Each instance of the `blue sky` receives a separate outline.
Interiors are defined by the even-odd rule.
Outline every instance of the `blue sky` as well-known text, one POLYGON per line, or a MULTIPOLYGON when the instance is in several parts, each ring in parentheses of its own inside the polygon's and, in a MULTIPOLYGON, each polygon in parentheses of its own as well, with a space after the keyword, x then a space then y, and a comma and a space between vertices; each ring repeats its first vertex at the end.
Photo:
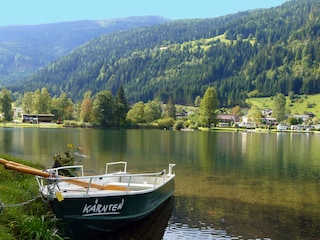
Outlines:
POLYGON ((199 0, 195 1, 169 0, 79 0, 11 0, 1 2, 0 26, 9 25, 28 25, 69 21, 82 20, 100 20, 121 17, 154 15, 174 19, 201 18, 208 18, 222 16, 228 14, 251 9, 276 7, 287 1, 285 0, 199 0))

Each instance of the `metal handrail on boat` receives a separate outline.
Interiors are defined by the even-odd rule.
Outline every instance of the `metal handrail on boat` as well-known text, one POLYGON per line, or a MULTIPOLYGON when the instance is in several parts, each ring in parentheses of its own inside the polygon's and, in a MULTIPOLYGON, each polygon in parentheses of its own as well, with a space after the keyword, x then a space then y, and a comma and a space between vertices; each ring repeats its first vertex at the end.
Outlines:
MULTIPOLYGON (((131 186, 132 178, 133 176, 137 177, 150 176, 156 176, 154 180, 153 187, 155 188, 157 184, 158 180, 158 176, 163 175, 163 182, 165 182, 166 176, 170 179, 175 176, 172 173, 172 169, 176 164, 169 164, 169 174, 166 174, 166 170, 156 173, 134 174, 127 174, 126 172, 127 162, 116 162, 110 163, 106 165, 106 174, 102 175, 94 176, 84 176, 83 165, 71 166, 64 166, 56 168, 48 169, 44 171, 28 166, 18 163, 10 161, 0 158, 0 164, 5 165, 5 169, 14 170, 25 173, 35 175, 40 191, 43 191, 46 186, 50 194, 56 193, 56 187, 60 192, 59 182, 64 181, 71 184, 86 188, 88 193, 90 188, 94 188, 100 190, 107 190, 130 191, 129 187, 131 186), (81 177, 65 177, 59 175, 59 170, 64 170, 67 169, 81 169, 81 177), (102 182, 102 186, 101 184, 92 183, 94 178, 107 178, 110 177, 119 177, 119 181, 113 185, 108 182, 102 182), (124 164, 124 172, 121 171, 108 174, 108 166, 116 164, 124 164), (128 182, 122 182, 120 177, 129 177, 128 182), (128 188, 122 187, 126 184, 128 188), (44 184, 44 180, 47 180, 46 184, 44 184), (86 179, 86 181, 82 181, 82 179, 86 179), (124 184, 117 184, 119 183, 126 183, 124 184)), ((146 180, 143 183, 147 184, 146 180)), ((139 183, 135 183, 138 185, 139 183)))
POLYGON ((108 168, 109 166, 114 165, 124 164, 123 172, 126 172, 127 170, 127 162, 121 161, 117 162, 106 163, 106 170, 105 174, 108 174, 108 168))
MULTIPOLYGON (((67 181, 80 181, 85 184, 81 186, 87 188, 86 195, 93 188, 97 188, 103 190, 107 190, 108 184, 104 185, 99 185, 92 182, 95 179, 99 179, 104 178, 106 179, 116 177, 112 174, 108 174, 93 176, 83 176, 83 171, 83 167, 80 165, 78 166, 61 167, 56 169, 49 169, 52 170, 56 170, 55 174, 50 175, 50 177, 46 177, 36 176, 37 181, 40 188, 42 189, 45 187, 44 180, 46 180, 53 183, 59 188, 58 182, 64 181, 69 182, 67 181), (82 176, 78 177, 62 177, 58 175, 58 170, 65 169, 69 168, 81 168, 82 176)), ((146 177, 148 176, 150 177, 154 176, 155 177, 153 185, 155 189, 158 183, 158 178, 163 175, 163 183, 165 183, 167 174, 165 168, 164 170, 160 172, 150 173, 130 174, 123 172, 118 172, 116 176, 119 177, 127 177, 128 181, 124 185, 120 185, 124 189, 118 188, 112 190, 125 191, 129 191, 132 184, 132 178, 146 177)), ((171 169, 171 176, 172 174, 172 170, 169 166, 169 173, 171 169)), ((114 183, 110 182, 111 185, 114 185, 114 183)), ((107 180, 106 183, 110 183, 107 180)), ((170 177, 170 174, 167 175, 170 177)), ((74 184, 73 182, 69 183, 74 184)))
POLYGON ((80 169, 81 176, 84 176, 84 172, 83 167, 82 165, 76 165, 74 166, 65 166, 49 169, 46 170, 50 173, 50 174, 55 176, 59 176, 59 171, 63 170, 72 169, 80 169))
POLYGON ((169 173, 167 174, 172 175, 173 173, 172 172, 172 168, 176 166, 176 164, 169 164, 169 173))

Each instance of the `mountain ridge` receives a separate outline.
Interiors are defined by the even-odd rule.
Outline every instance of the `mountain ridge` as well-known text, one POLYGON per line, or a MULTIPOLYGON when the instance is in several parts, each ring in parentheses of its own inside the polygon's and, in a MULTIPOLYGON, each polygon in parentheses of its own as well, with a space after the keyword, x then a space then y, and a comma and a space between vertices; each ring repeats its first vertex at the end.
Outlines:
MULTIPOLYGON (((195 35, 199 35, 203 39, 207 34, 205 29, 207 25, 216 26, 216 27, 221 26, 226 22, 231 21, 245 15, 249 14, 249 12, 242 12, 234 14, 212 19, 177 20, 168 22, 159 25, 146 39, 144 35, 141 40, 141 35, 149 32, 152 27, 145 27, 123 31, 119 33, 114 33, 96 38, 91 41, 86 43, 80 48, 76 48, 68 55, 50 64, 45 68, 37 72, 34 76, 38 76, 45 72, 46 75, 43 80, 43 84, 51 77, 58 65, 68 69, 70 70, 65 69, 65 74, 72 74, 71 68, 75 69, 86 62, 90 62, 87 59, 88 56, 97 55, 102 56, 106 59, 111 59, 110 53, 113 52, 120 54, 125 52, 125 48, 133 46, 132 51, 143 51, 145 47, 152 48, 157 45, 161 46, 170 42, 169 36, 172 32, 171 28, 174 24, 177 26, 175 34, 178 34, 175 38, 174 42, 181 43, 190 39, 190 34, 185 34, 186 29, 193 31, 195 35), (76 62, 66 62, 66 59, 73 58, 74 55, 76 62), (82 51, 85 53, 80 58, 76 55, 82 51), (95 49, 99 49, 103 52, 98 53, 94 53, 95 49), (82 47, 87 49, 86 50, 81 50, 82 47), (104 48, 108 45, 107 49, 104 48), (118 39, 119 36, 122 39, 118 39)), ((33 91, 34 87, 37 88, 37 82, 32 78, 26 82, 28 84, 23 84, 26 91, 33 91)), ((58 80, 57 87, 54 87, 46 86, 52 90, 54 95, 58 94, 55 89, 63 87, 63 80, 58 80)), ((80 81, 87 81, 81 78, 79 76, 80 81)), ((116 85, 113 89, 114 91, 117 87, 116 85)), ((98 61, 104 61, 102 58, 98 61)), ((77 86, 72 89, 78 89, 77 86)), ((62 91, 69 92, 66 89, 62 91)), ((53 76, 53 80, 57 78, 53 76)), ((128 53, 131 54, 131 49, 128 53)), ((68 78, 65 76, 61 78, 68 78)))
POLYGON ((273 96, 280 92, 287 95, 290 91, 299 94, 312 94, 320 92, 320 76, 319 72, 320 52, 318 47, 320 40, 320 11, 319 0, 307 0, 302 2, 297 0, 292 0, 278 7, 264 10, 246 12, 210 19, 176 20, 153 26, 133 29, 107 35, 94 39, 75 49, 70 54, 51 63, 20 85, 11 89, 15 91, 33 91, 38 88, 47 87, 53 96, 58 96, 63 92, 68 93, 73 100, 79 101, 87 90, 91 90, 93 94, 106 89, 115 93, 119 86, 122 85, 130 102, 146 101, 157 98, 165 102, 171 97, 178 103, 192 104, 196 96, 202 96, 208 86, 216 86, 221 106, 244 105, 246 98, 256 96, 273 96))
POLYGON ((135 17, 119 18, 103 20, 85 20, 35 25, 26 25, 4 26, 0 27, 0 85, 14 84, 24 77, 34 72, 52 61, 65 55, 72 50, 90 40, 105 34, 109 34, 113 32, 120 31, 143 26, 148 26, 170 21, 169 19, 156 16, 146 16, 140 17, 135 17))

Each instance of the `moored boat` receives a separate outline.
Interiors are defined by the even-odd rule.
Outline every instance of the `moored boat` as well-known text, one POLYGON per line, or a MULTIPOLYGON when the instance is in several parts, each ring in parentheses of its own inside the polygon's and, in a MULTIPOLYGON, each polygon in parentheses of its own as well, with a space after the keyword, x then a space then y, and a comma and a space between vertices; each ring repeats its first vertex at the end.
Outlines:
POLYGON ((175 174, 171 171, 175 164, 169 164, 169 168, 159 172, 132 174, 127 172, 127 162, 114 162, 106 164, 106 170, 104 175, 85 176, 83 166, 79 165, 75 166, 60 167, 46 170, 44 174, 36 176, 37 181, 42 197, 50 203, 56 216, 77 225, 95 230, 104 231, 112 231, 125 225, 141 219, 147 216, 174 194, 175 185, 174 182, 175 174), (61 176, 61 172, 67 171, 74 173, 76 169, 79 175, 75 177, 67 177, 61 176), (110 167, 122 166, 121 171, 110 172, 110 167))

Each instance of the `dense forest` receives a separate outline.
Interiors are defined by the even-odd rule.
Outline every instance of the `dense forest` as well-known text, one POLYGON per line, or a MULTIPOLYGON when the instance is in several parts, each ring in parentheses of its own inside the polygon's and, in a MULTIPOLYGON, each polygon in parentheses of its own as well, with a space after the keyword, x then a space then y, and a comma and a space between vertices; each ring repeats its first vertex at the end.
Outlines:
POLYGON ((64 56, 77 47, 99 36, 112 33, 144 26, 150 26, 155 25, 169 21, 169 19, 153 16, 145 16, 141 17, 135 17, 119 18, 104 20, 85 20, 69 22, 56 23, 36 25, 28 25, 4 26, 0 27, 0 85, 14 84, 24 77, 33 73, 40 68, 48 64, 52 61, 64 56))
POLYGON ((290 91, 299 94, 311 94, 320 93, 320 2, 316 0, 291 0, 278 7, 259 11, 245 12, 213 19, 200 19, 172 21, 158 25, 114 33, 97 38, 72 51, 69 55, 51 63, 18 86, 9 88, 14 92, 33 91, 38 88, 46 87, 54 95, 58 96, 63 92, 67 93, 74 101, 81 99, 86 91, 91 90, 93 94, 106 89, 115 93, 119 86, 123 86, 127 97, 130 102, 147 101, 157 98, 165 102, 171 97, 175 103, 192 104, 197 96, 202 96, 209 86, 214 86, 217 90, 220 106, 228 107, 236 105, 245 105, 244 101, 247 97, 258 96, 273 96, 279 93, 287 95, 290 91))

